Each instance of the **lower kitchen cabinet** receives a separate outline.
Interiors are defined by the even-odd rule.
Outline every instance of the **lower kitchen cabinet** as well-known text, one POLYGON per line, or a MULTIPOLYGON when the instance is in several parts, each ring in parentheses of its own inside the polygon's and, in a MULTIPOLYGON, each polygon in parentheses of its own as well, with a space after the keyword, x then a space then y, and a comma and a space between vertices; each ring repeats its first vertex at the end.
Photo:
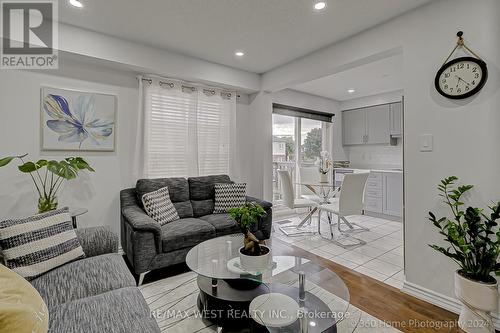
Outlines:
POLYGON ((403 199, 403 177, 402 173, 384 173, 383 175, 385 192, 384 190, 383 211, 384 214, 402 217, 403 199))
POLYGON ((403 203, 403 174, 398 172, 371 172, 366 184, 364 198, 364 208, 366 212, 370 212, 398 217, 402 217, 403 203))

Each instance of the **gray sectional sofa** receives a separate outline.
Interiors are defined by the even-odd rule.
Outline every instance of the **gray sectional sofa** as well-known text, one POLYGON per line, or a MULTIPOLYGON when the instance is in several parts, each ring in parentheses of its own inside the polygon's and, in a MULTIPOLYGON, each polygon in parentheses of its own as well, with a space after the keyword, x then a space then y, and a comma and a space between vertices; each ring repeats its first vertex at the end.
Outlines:
MULTIPOLYGON (((137 182, 136 187, 122 190, 120 194, 121 208, 121 243, 125 254, 136 274, 140 276, 138 284, 141 284, 144 274, 152 270, 184 262, 188 251, 194 246, 206 240, 216 237, 241 232, 235 221, 226 214, 213 214, 215 193, 214 188, 214 183, 232 183, 228 175, 216 175, 202 177, 180 178, 142 179, 137 182), (141 196, 147 193, 157 190, 165 186, 169 188, 170 198, 178 213, 180 219, 162 226, 149 217, 142 208, 141 196)), ((247 201, 255 202, 261 205, 267 213, 252 230, 259 239, 264 240, 270 237, 272 225, 272 204, 252 197, 247 197, 247 201)))
POLYGON ((47 305, 49 312, 49 333, 99 333, 103 332, 110 333, 161 332, 155 319, 151 317, 149 308, 136 285, 135 280, 121 255, 117 253, 118 245, 118 237, 107 229, 102 227, 75 230, 87 258, 69 263, 50 271, 31 281, 47 305))

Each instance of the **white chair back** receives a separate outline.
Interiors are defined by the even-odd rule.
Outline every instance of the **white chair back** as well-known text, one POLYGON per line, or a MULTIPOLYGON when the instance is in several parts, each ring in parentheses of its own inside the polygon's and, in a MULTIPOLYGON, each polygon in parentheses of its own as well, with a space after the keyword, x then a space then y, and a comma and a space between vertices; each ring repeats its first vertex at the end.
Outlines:
POLYGON ((284 205, 292 209, 294 209, 294 197, 293 186, 290 173, 286 170, 278 170, 279 180, 281 184, 283 198, 284 205))
POLYGON ((341 216, 357 215, 361 215, 363 211, 363 207, 364 189, 369 175, 368 171, 364 173, 356 173, 346 174, 342 183, 340 195, 339 200, 339 212, 341 216))
MULTIPOLYGON (((302 167, 298 170, 300 170, 300 181, 303 182, 317 182, 319 177, 318 167, 302 167)), ((305 186, 301 186, 301 189, 300 194, 315 194, 310 189, 305 186)))

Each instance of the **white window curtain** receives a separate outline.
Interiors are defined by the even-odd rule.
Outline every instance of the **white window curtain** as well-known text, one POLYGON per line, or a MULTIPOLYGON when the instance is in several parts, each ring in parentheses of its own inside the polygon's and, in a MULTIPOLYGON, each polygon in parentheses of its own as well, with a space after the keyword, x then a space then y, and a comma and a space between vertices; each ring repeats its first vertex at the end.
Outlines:
POLYGON ((138 127, 141 132, 138 136, 138 142, 136 151, 140 152, 138 158, 138 176, 146 178, 173 177, 186 177, 216 174, 224 174, 233 175, 235 132, 235 121, 236 99, 235 93, 212 88, 194 85, 177 81, 159 79, 139 78, 140 84, 139 90, 140 96, 138 127))

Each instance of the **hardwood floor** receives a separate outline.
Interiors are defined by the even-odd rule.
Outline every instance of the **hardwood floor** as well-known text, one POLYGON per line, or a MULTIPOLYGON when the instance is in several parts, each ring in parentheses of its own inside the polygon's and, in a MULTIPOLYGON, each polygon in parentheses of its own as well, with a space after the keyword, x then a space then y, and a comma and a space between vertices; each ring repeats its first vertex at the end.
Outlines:
MULTIPOLYGON (((464 332, 457 325, 458 315, 406 294, 386 284, 323 258, 310 253, 300 248, 273 238, 272 245, 274 255, 294 255, 313 260, 330 269, 342 278, 349 290, 350 294, 351 304, 398 329, 403 332, 417 332, 421 333, 434 332, 445 333, 464 332)), ((328 281, 322 281, 319 285, 328 290, 328 281)))

